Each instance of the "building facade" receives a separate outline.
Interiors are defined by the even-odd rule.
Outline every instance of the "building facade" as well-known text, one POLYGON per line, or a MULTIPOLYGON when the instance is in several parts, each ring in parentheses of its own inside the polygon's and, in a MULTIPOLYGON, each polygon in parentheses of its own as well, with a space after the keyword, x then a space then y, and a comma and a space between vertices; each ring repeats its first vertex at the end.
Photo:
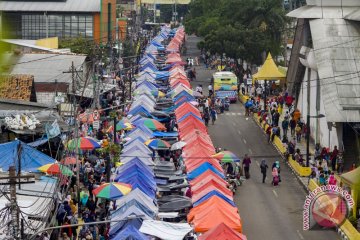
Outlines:
POLYGON ((310 132, 313 139, 322 146, 328 147, 332 150, 335 146, 344 151, 345 166, 349 167, 353 163, 360 164, 360 157, 360 78, 359 74, 360 64, 359 46, 360 42, 360 0, 325 0, 321 1, 307 0, 307 5, 291 12, 287 15, 297 19, 297 26, 287 75, 288 89, 289 93, 296 97, 297 103, 296 107, 302 112, 304 120, 310 114, 310 132), (319 118, 320 114, 324 116, 319 118))
POLYGON ((106 42, 115 38, 116 28, 116 0, 86 0, 86 2, 77 0, 59 0, 25 1, 12 0, 10 1, 0 1, 1 21, 1 27, 3 30, 3 34, 2 38, 23 39, 38 39, 51 37, 70 38, 81 36, 86 38, 93 39, 97 42, 106 42))

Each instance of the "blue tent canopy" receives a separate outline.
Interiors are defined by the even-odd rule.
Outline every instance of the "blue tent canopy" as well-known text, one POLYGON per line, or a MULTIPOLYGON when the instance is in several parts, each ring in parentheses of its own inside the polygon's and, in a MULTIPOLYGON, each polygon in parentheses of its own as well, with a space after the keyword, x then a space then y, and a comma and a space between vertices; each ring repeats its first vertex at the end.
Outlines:
POLYGON ((144 212, 149 216, 153 218, 155 217, 156 213, 151 210, 135 199, 133 199, 125 203, 117 209, 116 210, 112 212, 111 217, 115 217, 124 213, 128 209, 132 206, 135 206, 139 209, 144 212))
POLYGON ((195 98, 191 97, 193 98, 184 98, 177 102, 176 101, 175 107, 176 105, 176 108, 182 105, 183 103, 191 101, 195 101, 195 98))
POLYGON ((141 136, 139 136, 137 137, 133 139, 132 139, 124 144, 124 150, 125 148, 126 147, 132 145, 133 142, 141 141, 139 142, 143 143, 148 139, 145 139, 141 136))
POLYGON ((117 235, 116 234, 123 229, 130 227, 128 226, 132 226, 136 229, 140 229, 141 226, 143 221, 141 218, 133 218, 135 219, 124 220, 117 222, 116 223, 111 225, 110 232, 109 230, 110 239, 118 239, 114 237, 117 235))
POLYGON ((163 132, 155 131, 154 133, 153 131, 153 136, 156 137, 162 138, 165 137, 178 137, 178 132, 163 132))
POLYGON ((21 166, 21 171, 32 172, 38 172, 38 168, 46 164, 52 163, 56 160, 39 151, 18 140, 16 140, 11 142, 0 144, 0 168, 4 171, 8 171, 10 166, 15 166, 17 170, 19 166, 18 159, 18 152, 20 149, 20 153, 19 157, 21 166))
POLYGON ((174 96, 173 101, 175 102, 181 98, 181 97, 185 96, 191 98, 193 98, 193 95, 192 95, 185 90, 182 91, 178 93, 178 94, 174 96))
POLYGON ((224 200, 231 205, 235 207, 237 207, 236 206, 232 200, 228 198, 220 192, 216 190, 213 190, 211 191, 202 197, 197 201, 193 203, 193 207, 195 207, 201 203, 207 200, 213 196, 217 196, 224 200))
POLYGON ((118 233, 114 238, 114 239, 119 240, 147 240, 151 239, 142 233, 137 229, 133 226, 129 225, 131 226, 128 226, 118 233))
POLYGON ((157 89, 159 86, 157 84, 144 80, 146 81, 143 81, 135 87, 137 88, 141 86, 141 85, 145 85, 153 90, 157 89))
POLYGON ((137 115, 141 113, 143 113, 145 116, 150 117, 152 116, 148 110, 142 106, 136 106, 136 107, 130 110, 128 114, 131 115, 137 115))
POLYGON ((139 189, 145 194, 151 198, 155 199, 155 197, 156 191, 152 188, 145 182, 144 183, 144 179, 139 178, 135 177, 133 178, 125 179, 119 178, 119 180, 117 181, 125 183, 130 184, 132 185, 132 189, 139 189))
POLYGON ((143 163, 138 157, 135 157, 131 160, 133 161, 128 162, 119 168, 118 174, 123 174, 127 173, 130 174, 130 172, 135 170, 143 173, 149 177, 149 178, 153 178, 154 176, 154 174, 151 168, 143 163))
POLYGON ((205 162, 189 173, 188 172, 187 178, 190 180, 192 180, 196 178, 206 171, 209 170, 213 172, 222 178, 225 178, 223 174, 209 163, 207 162, 205 162))
POLYGON ((202 118, 201 118, 197 116, 191 112, 190 112, 186 114, 176 121, 179 123, 181 122, 190 116, 192 116, 199 120, 203 122, 202 118))
POLYGON ((138 146, 133 146, 131 147, 124 147, 122 150, 121 156, 122 155, 126 155, 124 156, 134 154, 135 152, 140 153, 141 153, 151 156, 153 151, 146 147, 147 148, 145 148, 138 146))

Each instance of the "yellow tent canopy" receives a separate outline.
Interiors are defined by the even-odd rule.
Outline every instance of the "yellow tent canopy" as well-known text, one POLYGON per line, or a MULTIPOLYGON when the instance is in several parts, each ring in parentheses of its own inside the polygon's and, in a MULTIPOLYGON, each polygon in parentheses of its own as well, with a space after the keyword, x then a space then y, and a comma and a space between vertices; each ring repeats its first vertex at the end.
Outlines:
POLYGON ((360 167, 359 167, 355 169, 346 173, 343 174, 339 177, 341 177, 341 181, 347 185, 352 186, 360 186, 360 167))
POLYGON ((253 75, 253 81, 258 80, 283 80, 287 77, 286 76, 284 73, 280 72, 273 59, 270 53, 269 53, 266 60, 257 73, 253 75))

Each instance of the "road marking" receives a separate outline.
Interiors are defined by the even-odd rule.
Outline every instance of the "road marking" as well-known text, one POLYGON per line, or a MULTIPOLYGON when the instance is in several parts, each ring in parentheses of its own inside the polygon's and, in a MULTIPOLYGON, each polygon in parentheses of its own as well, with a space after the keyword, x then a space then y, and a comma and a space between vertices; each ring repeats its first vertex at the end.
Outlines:
POLYGON ((245 139, 244 138, 243 141, 246 145, 247 143, 245 139))
POLYGON ((300 232, 301 231, 297 230, 297 235, 298 233, 299 238, 303 240, 304 238, 300 232))
POLYGON ((238 113, 236 114, 240 116, 241 114, 242 113, 238 113))
POLYGON ((234 116, 237 114, 233 112, 234 113, 230 113, 234 116))
POLYGON ((249 118, 244 118, 248 121, 249 118))
POLYGON ((238 134, 241 135, 241 131, 239 130, 238 129, 238 134))
POLYGON ((259 162, 256 160, 257 167, 258 166, 260 166, 259 162))
POLYGON ((275 196, 278 197, 278 195, 274 189, 272 190, 275 196))
POLYGON ((249 149, 249 152, 252 156, 253 153, 251 149, 249 149))

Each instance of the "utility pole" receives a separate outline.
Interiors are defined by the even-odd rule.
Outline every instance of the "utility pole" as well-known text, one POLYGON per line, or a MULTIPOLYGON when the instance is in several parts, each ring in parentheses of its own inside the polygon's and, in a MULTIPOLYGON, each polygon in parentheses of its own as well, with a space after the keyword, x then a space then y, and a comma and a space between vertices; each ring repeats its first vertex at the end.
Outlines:
POLYGON ((75 135, 74 137, 76 142, 75 152, 76 164, 76 169, 77 193, 78 209, 80 210, 81 203, 80 202, 80 178, 79 171, 80 173, 79 153, 79 147, 78 141, 80 141, 79 138, 79 132, 77 120, 77 112, 78 110, 76 104, 77 106, 76 99, 76 88, 75 73, 75 69, 74 62, 72 62, 71 68, 72 84, 73 104, 74 113, 73 114, 74 121, 75 135))
POLYGON ((267 86, 267 81, 265 78, 264 83, 264 111, 266 111, 266 107, 267 97, 267 88, 266 90, 267 86))
POLYGON ((307 68, 308 72, 307 81, 307 119, 306 126, 307 124, 306 133, 306 167, 309 167, 310 153, 309 154, 310 149, 309 144, 310 146, 310 87, 311 69, 309 68, 307 68))
MULTIPOLYGON (((11 212, 10 231, 13 238, 13 239, 18 240, 23 239, 22 235, 24 231, 22 223, 21 231, 19 231, 20 221, 19 212, 19 208, 17 202, 16 184, 26 184, 35 183, 35 181, 31 181, 28 179, 35 178, 35 175, 26 175, 22 176, 20 175, 16 176, 16 170, 15 166, 10 166, 9 171, 9 177, 0 177, 0 180, 9 180, 7 183, 5 182, 0 183, 0 185, 9 185, 10 199, 10 214, 11 212), (28 181, 21 181, 22 179, 26 179, 28 181)), ((22 221, 20 222, 23 222, 23 218, 22 221)))

